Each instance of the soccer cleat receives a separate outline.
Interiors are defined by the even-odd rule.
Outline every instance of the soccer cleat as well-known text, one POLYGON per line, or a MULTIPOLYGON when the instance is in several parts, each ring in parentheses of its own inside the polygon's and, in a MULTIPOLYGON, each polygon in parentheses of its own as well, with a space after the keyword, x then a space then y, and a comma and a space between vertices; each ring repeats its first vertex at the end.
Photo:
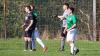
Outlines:
POLYGON ((69 53, 74 56, 79 52, 79 49, 76 50, 75 49, 73 53, 69 53))
POLYGON ((44 50, 42 51, 46 52, 48 49, 48 47, 46 47, 42 49, 44 50))
POLYGON ((79 49, 78 48, 75 52, 75 56, 79 51, 79 49))

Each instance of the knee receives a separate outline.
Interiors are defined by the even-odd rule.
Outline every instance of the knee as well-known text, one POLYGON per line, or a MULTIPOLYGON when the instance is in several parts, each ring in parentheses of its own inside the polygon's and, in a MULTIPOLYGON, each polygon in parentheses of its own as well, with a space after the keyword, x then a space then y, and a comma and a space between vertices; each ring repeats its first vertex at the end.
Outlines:
POLYGON ((70 42, 68 41, 65 42, 69 45, 70 45, 70 42))
POLYGON ((32 41, 32 39, 30 38, 28 38, 28 41, 32 41))
POLYGON ((26 36, 25 38, 24 36, 24 41, 28 41, 26 36))
POLYGON ((61 39, 63 42, 65 40, 63 36, 61 39))
POLYGON ((73 43, 75 42, 71 41, 67 41, 68 45, 72 44, 73 43))

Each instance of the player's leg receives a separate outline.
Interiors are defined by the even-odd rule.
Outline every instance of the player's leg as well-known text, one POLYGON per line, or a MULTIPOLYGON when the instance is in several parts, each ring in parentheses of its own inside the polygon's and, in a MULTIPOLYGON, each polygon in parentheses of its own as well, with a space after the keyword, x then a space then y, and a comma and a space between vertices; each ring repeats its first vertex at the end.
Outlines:
POLYGON ((30 45, 28 45, 30 49, 31 52, 32 50, 32 38, 28 37, 28 44, 30 45))
POLYGON ((73 31, 73 38, 74 50, 74 54, 76 55, 79 51, 80 50, 76 47, 75 43, 77 35, 78 29, 76 27, 73 31))
POLYGON ((64 51, 64 50, 65 38, 62 38, 61 40, 61 44, 60 51, 64 51))
POLYGON ((61 40, 61 46, 60 51, 64 51, 64 49, 66 37, 63 37, 61 40))
POLYGON ((63 51, 64 47, 64 37, 63 30, 64 28, 62 26, 61 31, 61 42, 60 47, 60 51, 63 51))
POLYGON ((77 29, 73 29, 69 31, 67 35, 67 43, 69 44, 71 52, 71 54, 76 54, 78 50, 75 45, 75 41, 77 33, 77 29))
POLYGON ((64 51, 65 40, 66 38, 66 34, 63 33, 65 28, 63 27, 62 26, 61 38, 61 44, 60 51, 64 51))
POLYGON ((32 35, 32 50, 35 51, 36 51, 35 39, 34 32, 33 30, 32 35))
POLYGON ((33 29, 28 31, 29 38, 28 39, 29 43, 30 51, 32 51, 32 34, 34 30, 33 29))
POLYGON ((29 30, 25 32, 25 37, 26 35, 25 39, 26 43, 25 41, 26 45, 25 43, 27 50, 29 47, 31 52, 32 50, 32 43, 31 32, 30 30, 29 30))
POLYGON ((32 38, 32 50, 35 51, 36 51, 36 48, 35 39, 32 38))
POLYGON ((43 41, 38 37, 36 37, 36 41, 40 44, 43 49, 44 52, 47 51, 48 48, 44 45, 43 41))
POLYGON ((38 29, 35 29, 34 34, 35 37, 37 42, 40 44, 43 49, 43 51, 47 51, 47 47, 45 46, 43 42, 40 38, 38 29))
POLYGON ((24 36, 25 46, 25 50, 24 51, 28 50, 28 41, 27 36, 27 32, 24 32, 24 36))
POLYGON ((45 46, 41 39, 38 37, 36 37, 36 41, 40 44, 42 48, 45 48, 45 46))
POLYGON ((28 42, 27 37, 24 37, 25 45, 25 50, 24 51, 28 50, 28 42))

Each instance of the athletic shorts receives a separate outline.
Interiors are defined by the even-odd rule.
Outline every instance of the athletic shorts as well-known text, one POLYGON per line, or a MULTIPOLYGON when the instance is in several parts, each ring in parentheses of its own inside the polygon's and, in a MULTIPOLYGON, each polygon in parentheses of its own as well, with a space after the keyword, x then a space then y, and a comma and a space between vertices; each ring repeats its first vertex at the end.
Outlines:
POLYGON ((69 41, 75 41, 76 39, 76 37, 78 29, 76 28, 72 29, 71 30, 67 32, 67 36, 66 40, 69 41))
POLYGON ((32 32, 35 30, 29 30, 24 32, 24 37, 28 37, 31 38, 32 36, 32 32))
POLYGON ((63 34, 65 27, 62 27, 61 30, 61 35, 62 37, 66 37, 67 33, 68 32, 64 33, 63 34))

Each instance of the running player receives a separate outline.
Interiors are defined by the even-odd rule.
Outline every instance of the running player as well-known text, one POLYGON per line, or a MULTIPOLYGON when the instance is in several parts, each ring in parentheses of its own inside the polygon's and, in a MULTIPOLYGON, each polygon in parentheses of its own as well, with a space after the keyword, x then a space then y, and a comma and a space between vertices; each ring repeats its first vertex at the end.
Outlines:
POLYGON ((69 7, 68 17, 66 19, 67 23, 66 21, 67 25, 64 31, 64 34, 67 30, 67 35, 66 39, 68 44, 69 44, 71 50, 71 54, 74 55, 75 55, 80 51, 76 48, 75 43, 75 41, 78 29, 77 28, 77 24, 76 26, 77 22, 77 19, 75 15, 73 14, 74 10, 74 8, 73 7, 69 7))
MULTIPOLYGON (((48 49, 44 44, 40 37, 39 31, 37 27, 36 27, 34 32, 33 35, 35 36, 33 36, 36 40, 41 46, 42 47, 44 52, 46 52, 48 49)), ((35 40, 34 39, 34 41, 35 41, 35 40)))
MULTIPOLYGON (((34 31, 32 33, 32 47, 33 51, 36 51, 35 40, 36 38, 36 41, 40 44, 43 49, 44 52, 47 51, 48 48, 46 47, 40 38, 39 32, 37 26, 34 31)), ((30 5, 31 9, 32 9, 32 13, 33 17, 37 18, 38 15, 37 10, 36 10, 34 5, 30 5)))

